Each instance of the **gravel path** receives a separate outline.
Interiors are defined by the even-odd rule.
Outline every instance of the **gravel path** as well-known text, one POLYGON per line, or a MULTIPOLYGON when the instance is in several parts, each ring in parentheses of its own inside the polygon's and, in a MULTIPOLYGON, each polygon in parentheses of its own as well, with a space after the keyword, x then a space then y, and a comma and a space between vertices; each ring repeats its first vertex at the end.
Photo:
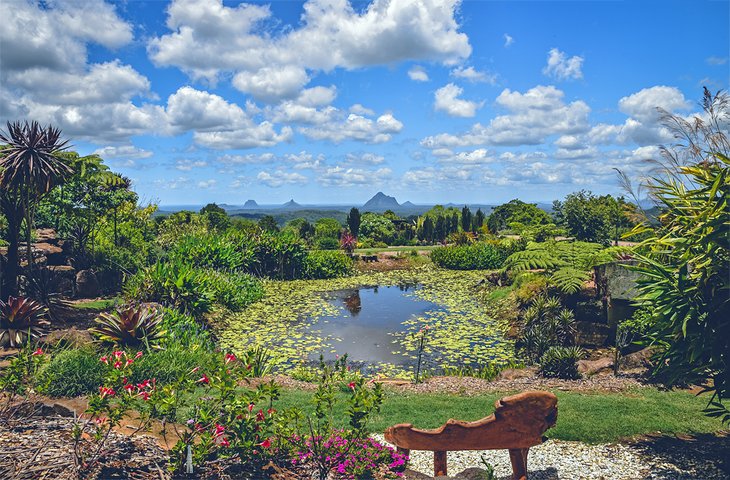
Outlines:
MULTIPOLYGON (((610 444, 588 445, 578 442, 551 440, 530 450, 528 465, 531 480, 583 479, 600 480, 635 480, 639 479, 704 480, 730 479, 730 472, 721 470, 730 466, 722 463, 728 444, 727 437, 711 437, 724 445, 720 449, 714 444, 709 452, 710 458, 698 458, 695 452, 668 446, 673 452, 657 452, 644 442, 633 444, 610 444)), ((456 478, 476 479, 478 474, 474 467, 483 468, 482 458, 494 466, 497 478, 501 480, 511 479, 511 469, 508 452, 504 450, 494 451, 478 451, 448 452, 448 472, 456 478)), ((408 469, 428 475, 433 475, 433 456, 432 452, 412 451, 408 469)), ((414 480, 428 477, 415 474, 409 477, 414 480)), ((382 435, 373 435, 380 441, 384 442, 382 435)))

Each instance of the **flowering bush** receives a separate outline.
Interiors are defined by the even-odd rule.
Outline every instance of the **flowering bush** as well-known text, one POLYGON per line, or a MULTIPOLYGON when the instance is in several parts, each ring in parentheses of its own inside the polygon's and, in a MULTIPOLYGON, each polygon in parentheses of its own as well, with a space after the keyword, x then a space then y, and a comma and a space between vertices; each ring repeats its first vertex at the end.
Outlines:
POLYGON ((384 445, 371 438, 349 438, 351 432, 340 430, 335 430, 326 438, 305 438, 304 443, 305 449, 294 452, 293 465, 307 465, 317 461, 316 455, 323 456, 330 470, 336 472, 338 478, 349 479, 385 479, 401 477, 409 457, 396 452, 393 448, 384 445))

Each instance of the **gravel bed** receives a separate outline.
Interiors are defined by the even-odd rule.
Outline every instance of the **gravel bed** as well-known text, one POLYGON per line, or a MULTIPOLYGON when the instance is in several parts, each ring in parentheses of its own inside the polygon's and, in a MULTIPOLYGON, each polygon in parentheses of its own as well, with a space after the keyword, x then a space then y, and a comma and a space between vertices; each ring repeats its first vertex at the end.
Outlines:
MULTIPOLYGON (((551 440, 530 449, 528 460, 529 479, 533 480, 582 479, 601 480, 620 480, 655 479, 688 480, 692 479, 715 480, 730 478, 722 457, 729 442, 726 437, 721 437, 724 447, 708 453, 716 456, 714 461, 710 458, 698 458, 691 451, 677 450, 674 444, 672 452, 658 452, 643 442, 628 444, 607 444, 589 445, 579 442, 551 440)), ((511 479, 511 465, 507 450, 448 452, 448 471, 453 478, 472 479, 479 478, 477 468, 484 468, 483 459, 493 466, 498 479, 507 480, 511 479)), ((433 453, 424 451, 412 451, 408 469, 425 475, 411 474, 405 478, 422 479, 433 474, 433 453)), ((386 443, 381 435, 373 435, 380 441, 386 443)))

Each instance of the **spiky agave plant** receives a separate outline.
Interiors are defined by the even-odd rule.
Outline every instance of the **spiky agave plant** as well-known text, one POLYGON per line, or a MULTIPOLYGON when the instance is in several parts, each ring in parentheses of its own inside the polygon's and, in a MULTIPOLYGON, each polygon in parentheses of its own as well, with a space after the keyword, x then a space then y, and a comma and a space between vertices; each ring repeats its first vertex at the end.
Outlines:
POLYGON ((110 313, 106 312, 102 313, 95 319, 96 327, 89 329, 90 333, 102 341, 113 343, 120 346, 133 347, 152 344, 161 339, 165 332, 161 329, 161 323, 163 319, 163 313, 157 308, 137 305, 120 309, 110 313))
POLYGON ((6 302, 0 300, 0 346, 7 347, 16 347, 22 345, 29 338, 37 338, 44 333, 46 326, 50 324, 46 319, 47 309, 39 303, 31 299, 24 297, 16 297, 10 296, 6 302))

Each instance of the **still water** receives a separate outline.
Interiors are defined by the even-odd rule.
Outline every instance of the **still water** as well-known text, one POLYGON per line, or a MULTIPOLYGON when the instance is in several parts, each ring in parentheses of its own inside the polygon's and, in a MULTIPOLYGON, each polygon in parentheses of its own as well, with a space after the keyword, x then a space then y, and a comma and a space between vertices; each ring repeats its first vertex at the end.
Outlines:
POLYGON ((395 352, 399 349, 397 338, 403 335, 406 329, 402 322, 412 319, 425 316, 429 313, 442 309, 439 305, 420 299, 412 293, 416 287, 408 286, 388 286, 341 290, 328 293, 328 299, 341 310, 338 316, 323 317, 309 327, 310 330, 330 339, 330 344, 336 352, 326 351, 322 352, 326 361, 334 358, 347 352, 351 361, 369 363, 389 363, 397 365, 411 364, 411 359, 395 352))

